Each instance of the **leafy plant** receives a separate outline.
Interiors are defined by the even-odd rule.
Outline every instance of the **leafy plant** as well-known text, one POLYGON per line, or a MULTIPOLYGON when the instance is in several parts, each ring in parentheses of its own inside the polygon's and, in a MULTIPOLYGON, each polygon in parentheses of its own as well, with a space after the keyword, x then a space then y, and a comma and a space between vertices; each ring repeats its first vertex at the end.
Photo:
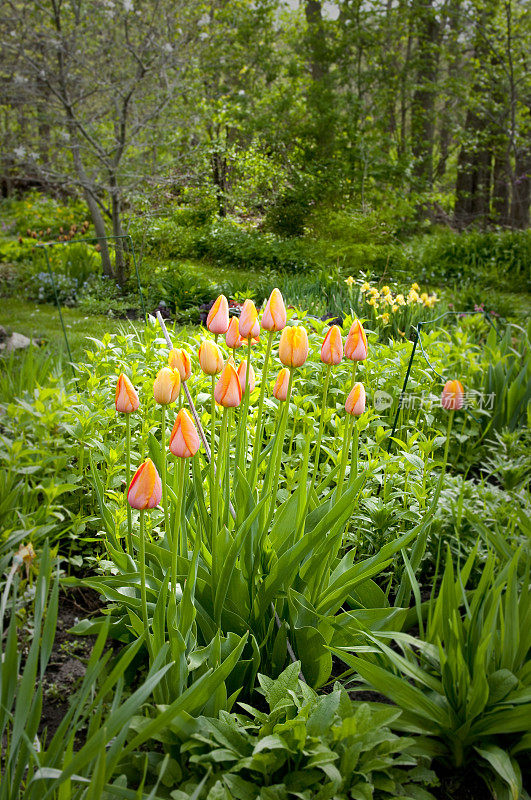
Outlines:
POLYGON ((434 797, 423 786, 437 784, 436 774, 419 765, 416 757, 407 755, 412 741, 393 734, 388 727, 401 713, 390 706, 372 712, 368 704, 352 702, 344 688, 337 682, 330 693, 320 697, 298 678, 300 662, 288 666, 275 681, 263 674, 257 677, 269 711, 258 710, 244 703, 240 704, 245 713, 220 713, 219 719, 201 717, 197 722, 197 729, 181 749, 194 772, 205 773, 206 780, 187 780, 172 796, 177 800, 184 800, 195 790, 197 799, 214 796, 242 800, 300 797, 368 800, 372 798, 421 797, 425 800, 434 797))
POLYGON ((427 752, 459 769, 465 766, 475 768, 492 787, 497 797, 518 798, 523 785, 517 758, 529 745, 528 723, 531 712, 530 679, 528 653, 531 642, 529 579, 529 560, 525 568, 520 592, 517 566, 522 553, 518 552, 497 576, 494 556, 486 560, 480 582, 472 593, 465 589, 477 553, 473 550, 456 577, 449 553, 438 596, 430 604, 425 635, 418 639, 399 633, 365 634, 371 644, 372 656, 355 655, 336 649, 336 653, 367 682, 402 709, 402 716, 391 724, 396 729, 417 735, 427 752), (392 639, 400 650, 395 650, 384 643, 386 638, 392 639))

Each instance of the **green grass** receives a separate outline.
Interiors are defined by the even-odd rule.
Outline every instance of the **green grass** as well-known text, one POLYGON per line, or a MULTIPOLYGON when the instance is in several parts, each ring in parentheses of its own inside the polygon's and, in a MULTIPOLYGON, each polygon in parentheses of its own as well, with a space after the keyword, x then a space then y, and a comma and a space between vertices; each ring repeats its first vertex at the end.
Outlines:
MULTIPOLYGON (((49 304, 40 304, 6 297, 0 305, 0 324, 9 331, 15 331, 35 340, 42 340, 50 350, 58 354, 66 354, 66 348, 57 308, 49 304)), ((88 316, 76 309, 63 308, 62 313, 73 357, 81 357, 86 344, 86 337, 91 336, 100 338, 107 332, 114 333, 132 327, 141 327, 144 322, 109 318, 105 316, 88 316)))

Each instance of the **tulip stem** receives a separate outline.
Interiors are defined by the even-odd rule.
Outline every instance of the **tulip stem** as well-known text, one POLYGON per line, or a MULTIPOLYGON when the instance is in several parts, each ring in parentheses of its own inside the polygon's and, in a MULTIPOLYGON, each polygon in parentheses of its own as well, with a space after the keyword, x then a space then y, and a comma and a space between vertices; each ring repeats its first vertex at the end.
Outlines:
POLYGON ((345 423, 343 443, 341 457, 340 470, 337 482, 336 500, 338 500, 342 493, 344 480, 350 447, 350 443, 352 431, 352 427, 354 420, 352 416, 348 415, 347 419, 345 419, 345 423))
POLYGON ((289 378, 286 401, 281 418, 277 441, 275 447, 274 464, 275 462, 274 477, 272 487, 272 495, 269 515, 265 529, 267 531, 274 515, 278 490, 278 484, 283 451, 283 447, 288 415, 294 375, 294 367, 289 367, 289 378))
POLYGON ((184 469, 186 465, 186 459, 181 457, 175 465, 175 469, 178 474, 178 485, 176 494, 177 500, 175 509, 174 526, 172 541, 171 585, 172 591, 176 593, 177 577, 177 560, 180 552, 181 557, 187 557, 187 552, 186 533, 184 527, 181 529, 183 496, 184 492, 184 469))
POLYGON ((165 533, 166 539, 169 539, 169 521, 167 495, 167 480, 166 471, 167 463, 165 439, 166 439, 166 409, 165 405, 161 405, 161 455, 162 477, 162 498, 163 502, 165 533))
POLYGON ((324 429, 326 412, 327 410, 327 397, 328 393, 331 369, 331 365, 327 365, 326 367, 320 419, 317 441, 314 456, 314 464, 306 506, 308 507, 317 476, 319 465, 321 446, 324 429))
POLYGON ((146 640, 149 648, 148 615, 147 608, 146 585, 145 560, 144 520, 145 511, 141 508, 140 513, 139 549, 139 560, 141 588, 141 602, 143 623, 146 634, 146 640))
POLYGON ((225 504, 224 511, 224 523, 228 528, 230 497, 230 458, 231 430, 232 416, 231 409, 227 409, 227 428, 225 449, 226 451, 226 461, 224 477, 225 481, 224 494, 224 500, 225 504))
POLYGON ((131 507, 127 501, 127 495, 131 478, 131 465, 130 452, 131 438, 130 415, 129 413, 125 415, 126 417, 126 494, 127 516, 127 522, 128 526, 127 531, 127 549, 131 557, 133 557, 132 530, 132 511, 131 507))
POLYGON ((215 395, 215 377, 213 374, 211 377, 211 430, 210 453, 210 490, 211 512, 212 514, 214 492, 215 488, 215 470, 214 463, 215 441, 215 416, 216 412, 215 395))
POLYGON ((262 443, 263 430, 262 419, 263 408, 269 363, 272 345, 274 335, 275 331, 270 331, 268 336, 264 361, 261 377, 261 383, 259 400, 257 418, 255 439, 254 444, 250 483, 251 487, 254 485, 262 443))

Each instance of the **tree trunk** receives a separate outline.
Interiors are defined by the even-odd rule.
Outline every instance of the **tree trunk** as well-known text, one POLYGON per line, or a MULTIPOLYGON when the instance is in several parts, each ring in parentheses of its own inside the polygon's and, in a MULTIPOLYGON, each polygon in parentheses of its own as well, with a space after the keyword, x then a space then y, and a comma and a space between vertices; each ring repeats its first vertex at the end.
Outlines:
POLYGON ((325 30, 322 17, 322 5, 321 0, 305 0, 305 13, 307 24, 307 43, 309 55, 309 63, 312 80, 308 95, 308 103, 310 107, 313 125, 313 133, 317 158, 326 159, 331 156, 333 144, 335 123, 333 98, 329 70, 329 56, 325 30))
POLYGON ((439 56, 439 44, 441 29, 436 10, 433 6, 433 0, 424 0, 424 4, 418 7, 419 18, 416 87, 412 100, 411 121, 412 154, 415 160, 415 174, 419 181, 419 188, 433 185, 433 151, 435 127, 435 110, 436 86, 439 56))
POLYGON ((123 287, 128 277, 128 271, 125 256, 125 243, 123 239, 123 230, 121 222, 121 196, 115 174, 111 174, 109 178, 111 202, 113 236, 118 237, 114 239, 115 257, 115 276, 119 285, 123 287))
POLYGON ((516 228, 525 229, 528 227, 529 223, 531 195, 531 150, 526 148, 522 148, 517 151, 515 163, 515 178, 512 188, 511 209, 510 218, 512 227, 516 228))

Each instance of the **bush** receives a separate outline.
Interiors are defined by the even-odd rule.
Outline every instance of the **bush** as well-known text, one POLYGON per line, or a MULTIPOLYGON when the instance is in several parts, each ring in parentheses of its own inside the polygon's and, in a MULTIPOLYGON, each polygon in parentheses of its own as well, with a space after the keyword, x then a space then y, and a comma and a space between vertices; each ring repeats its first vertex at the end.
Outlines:
POLYGON ((419 275, 422 280, 434 281, 449 280, 459 281, 480 279, 485 285, 502 288, 523 288, 530 285, 531 235, 529 231, 497 231, 458 233, 447 230, 439 231, 413 241, 407 249, 411 259, 416 262, 419 275))

